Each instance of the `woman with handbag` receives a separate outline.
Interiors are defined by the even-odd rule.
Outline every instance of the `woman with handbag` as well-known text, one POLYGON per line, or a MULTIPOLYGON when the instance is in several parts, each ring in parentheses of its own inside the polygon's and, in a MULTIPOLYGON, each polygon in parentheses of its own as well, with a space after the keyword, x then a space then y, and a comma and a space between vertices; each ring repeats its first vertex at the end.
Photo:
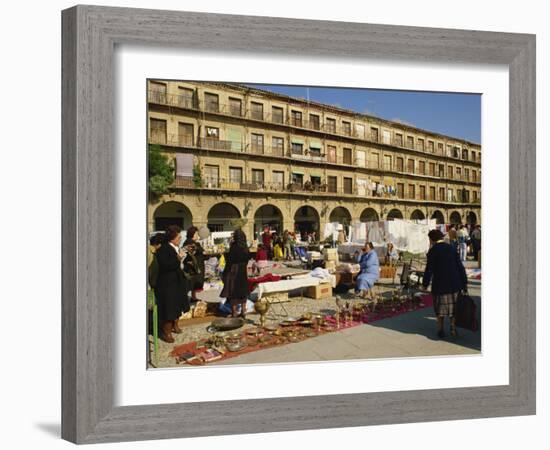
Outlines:
POLYGON ((440 339, 445 336, 444 329, 444 321, 445 317, 449 317, 450 323, 450 332, 452 336, 456 336, 456 331, 455 310, 458 297, 461 291, 467 292, 467 279, 465 269, 459 256, 454 247, 450 244, 445 243, 441 231, 434 229, 429 232, 428 235, 430 242, 430 249, 427 254, 427 263, 422 284, 426 290, 431 281, 432 285, 431 290, 435 314, 437 318, 437 335, 440 339))
POLYGON ((223 274, 223 279, 224 285, 220 296, 227 299, 232 308, 232 317, 238 317, 237 310, 241 305, 241 317, 245 319, 246 311, 246 304, 249 293, 248 284, 247 265, 250 257, 245 233, 240 229, 234 230, 232 241, 229 252, 225 258, 226 262, 225 268, 223 274))

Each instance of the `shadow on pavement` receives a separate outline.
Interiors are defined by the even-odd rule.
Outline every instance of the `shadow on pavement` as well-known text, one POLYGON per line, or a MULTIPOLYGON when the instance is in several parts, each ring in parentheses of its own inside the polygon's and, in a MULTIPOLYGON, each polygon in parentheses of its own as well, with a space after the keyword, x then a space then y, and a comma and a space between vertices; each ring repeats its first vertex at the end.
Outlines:
MULTIPOLYGON (((369 323, 370 326, 388 329, 403 333, 407 333, 424 336, 431 340, 448 342, 471 349, 481 351, 481 329, 475 332, 461 328, 457 328, 458 336, 452 338, 449 334, 449 322, 447 318, 445 320, 445 337, 441 339, 437 337, 436 326, 436 318, 432 307, 428 307, 420 310, 403 314, 398 316, 369 323)), ((481 308, 480 297, 476 296, 471 296, 476 304, 478 321, 481 328, 481 308)))

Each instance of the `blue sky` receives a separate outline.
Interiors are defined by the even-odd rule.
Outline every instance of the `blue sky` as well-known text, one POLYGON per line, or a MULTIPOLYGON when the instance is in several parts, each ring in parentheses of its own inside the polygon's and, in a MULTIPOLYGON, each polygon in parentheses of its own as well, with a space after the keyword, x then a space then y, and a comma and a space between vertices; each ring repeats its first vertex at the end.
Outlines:
MULTIPOLYGON (((309 99, 315 101, 329 104, 394 121, 398 121, 424 129, 481 144, 481 94, 466 94, 365 89, 324 88, 309 87, 309 99)), ((295 97, 307 98, 307 87, 251 84, 247 86, 268 90, 295 97)))

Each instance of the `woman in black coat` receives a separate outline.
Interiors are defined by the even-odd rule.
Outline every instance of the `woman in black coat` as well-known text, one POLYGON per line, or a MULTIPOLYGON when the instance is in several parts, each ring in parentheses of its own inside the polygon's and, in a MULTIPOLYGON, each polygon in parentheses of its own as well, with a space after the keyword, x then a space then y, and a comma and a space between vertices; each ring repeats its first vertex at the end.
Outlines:
POLYGON ((233 240, 231 244, 229 252, 226 256, 226 265, 223 274, 223 278, 224 286, 221 293, 221 297, 225 297, 230 304, 232 309, 232 316, 237 318, 237 307, 241 304, 241 317, 245 318, 246 310, 246 302, 249 294, 248 285, 247 267, 250 257, 247 244, 246 235, 241 229, 237 229, 233 234, 233 240))
POLYGON ((437 319, 437 327, 438 337, 443 337, 444 333, 443 329, 445 316, 450 317, 450 325, 451 335, 456 336, 456 328, 454 312, 459 293, 467 290, 467 279, 465 269, 455 248, 451 245, 444 242, 442 233, 438 230, 431 230, 428 235, 430 241, 431 247, 427 255, 427 263, 423 278, 423 287, 427 288, 431 280, 432 284, 431 290, 434 304, 434 308, 437 319))
POLYGON ((161 339, 170 343, 175 342, 171 332, 182 333, 177 323, 178 319, 183 312, 187 312, 190 308, 187 296, 187 285, 181 267, 181 261, 183 254, 179 247, 181 240, 181 229, 177 226, 173 225, 168 227, 165 234, 165 240, 155 254, 155 256, 158 266, 158 272, 155 289, 155 294, 158 306, 159 322, 161 326, 161 339))
POLYGON ((184 247, 192 247, 193 249, 188 255, 184 261, 183 269, 190 286, 192 293, 192 299, 196 302, 196 293, 202 291, 205 279, 205 263, 204 250, 201 244, 198 242, 200 238, 197 227, 191 226, 187 231, 187 235, 184 243, 184 247))

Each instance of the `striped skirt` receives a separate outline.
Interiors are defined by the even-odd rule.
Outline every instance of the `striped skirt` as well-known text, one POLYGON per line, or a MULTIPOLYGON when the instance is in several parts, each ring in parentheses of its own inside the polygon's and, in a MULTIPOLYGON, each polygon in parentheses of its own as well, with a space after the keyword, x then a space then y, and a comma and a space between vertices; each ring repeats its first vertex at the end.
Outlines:
POLYGON ((437 295, 433 295, 433 302, 435 314, 437 316, 454 316, 455 309, 459 293, 460 292, 454 293, 437 295))

